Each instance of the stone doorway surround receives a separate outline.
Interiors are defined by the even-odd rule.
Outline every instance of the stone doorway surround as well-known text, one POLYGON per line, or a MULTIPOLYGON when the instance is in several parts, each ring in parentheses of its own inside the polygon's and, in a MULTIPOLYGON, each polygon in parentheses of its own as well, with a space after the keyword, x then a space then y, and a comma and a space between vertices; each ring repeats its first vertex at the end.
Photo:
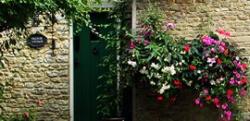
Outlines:
MULTIPOLYGON (((70 63, 70 72, 69 70, 70 78, 70 90, 69 88, 70 92, 70 121, 74 121, 74 56, 73 39, 73 33, 74 35, 73 26, 73 21, 70 21, 69 28, 70 26, 70 41, 69 39, 70 47, 69 45, 70 49, 69 55, 70 59, 69 61, 70 63)), ((133 0, 132 5, 132 30, 135 30, 136 28, 136 0, 133 0)), ((107 3, 107 0, 103 0, 104 2, 105 3, 99 6, 96 7, 106 8, 110 8, 113 7, 112 3, 107 3)), ((134 94, 133 99, 135 95, 136 94, 134 94)), ((134 110, 133 108, 133 112, 134 112, 134 110)), ((134 115, 133 113, 133 117, 134 117, 134 115)), ((132 106, 134 107, 134 105, 132 106)))

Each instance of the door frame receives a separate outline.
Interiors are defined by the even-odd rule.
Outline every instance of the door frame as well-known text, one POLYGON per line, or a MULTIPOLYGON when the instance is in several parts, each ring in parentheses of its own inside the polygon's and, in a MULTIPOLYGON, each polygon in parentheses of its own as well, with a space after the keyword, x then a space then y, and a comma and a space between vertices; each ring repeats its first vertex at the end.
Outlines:
MULTIPOLYGON (((74 33, 73 26, 73 20, 70 20, 69 28, 69 76, 69 90, 70 96, 69 105, 70 111, 69 118, 70 116, 70 121, 74 121, 74 52, 73 37, 74 33)), ((133 0, 132 3, 132 30, 135 31, 136 29, 137 18, 136 11, 136 0, 133 0)), ((113 5, 111 4, 104 4, 106 5, 101 5, 97 7, 108 8, 113 7, 113 5)), ((133 100, 133 121, 135 116, 134 111, 135 103, 133 100)), ((133 92, 133 99, 135 99, 135 92, 133 92)))
POLYGON ((73 20, 71 20, 69 25, 70 27, 69 33, 70 33, 69 45, 70 49, 69 54, 70 52, 69 58, 70 58, 69 62, 70 60, 70 72, 69 70, 70 76, 70 83, 69 81, 70 87, 70 101, 69 101, 70 103, 69 108, 70 106, 70 111, 69 118, 70 116, 70 121, 74 121, 74 49, 73 36, 74 32, 73 27, 73 20))

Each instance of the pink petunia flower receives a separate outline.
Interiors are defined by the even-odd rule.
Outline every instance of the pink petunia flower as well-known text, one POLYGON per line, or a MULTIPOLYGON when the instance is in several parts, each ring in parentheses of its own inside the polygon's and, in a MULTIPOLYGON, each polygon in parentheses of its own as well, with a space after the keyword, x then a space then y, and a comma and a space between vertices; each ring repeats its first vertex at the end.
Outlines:
POLYGON ((239 80, 241 76, 239 73, 236 73, 235 75, 239 80))
POLYGON ((214 58, 207 58, 207 62, 211 64, 212 64, 216 63, 216 59, 214 58))
POLYGON ((211 48, 211 52, 214 53, 215 53, 215 49, 213 48, 211 48))
POLYGON ((176 28, 176 24, 172 23, 167 23, 166 25, 167 29, 171 29, 172 30, 176 28))
POLYGON ((209 46, 213 44, 214 43, 214 39, 213 39, 207 35, 205 35, 202 37, 202 41, 204 45, 209 46))
POLYGON ((195 104, 198 105, 200 104, 200 98, 196 98, 198 99, 195 99, 195 104))
POLYGON ((144 40, 144 46, 146 46, 150 44, 150 41, 146 40, 144 40))
POLYGON ((221 44, 219 45, 223 47, 226 48, 226 46, 225 42, 221 41, 219 43, 221 44))
POLYGON ((236 83, 236 82, 232 77, 229 82, 230 85, 235 85, 236 83))
POLYGON ((226 111, 224 112, 225 118, 229 121, 230 121, 232 116, 232 112, 230 111, 226 111))
POLYGON ((134 42, 132 41, 130 41, 130 49, 134 49, 136 46, 134 42))
POLYGON ((203 91, 204 95, 208 95, 209 93, 208 89, 204 89, 203 91))
POLYGON ((224 53, 225 49, 223 46, 219 46, 219 51, 220 53, 224 53))
POLYGON ((247 90, 243 88, 239 91, 239 95, 242 97, 246 96, 247 94, 247 90))
POLYGON ((228 105, 229 104, 225 103, 223 104, 222 104, 221 108, 224 110, 228 109, 228 105))

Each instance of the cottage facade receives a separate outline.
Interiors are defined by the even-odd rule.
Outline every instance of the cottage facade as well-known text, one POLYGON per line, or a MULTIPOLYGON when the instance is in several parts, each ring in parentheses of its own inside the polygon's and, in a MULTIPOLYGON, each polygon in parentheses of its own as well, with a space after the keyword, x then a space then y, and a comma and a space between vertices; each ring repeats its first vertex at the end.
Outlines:
MULTIPOLYGON (((82 65, 88 66, 83 63, 89 63, 95 58, 88 54, 95 54, 93 48, 89 48, 88 53, 81 49, 82 55, 80 61, 76 61, 76 51, 74 48, 74 30, 72 22, 66 21, 62 16, 57 16, 58 22, 53 26, 45 22, 37 27, 29 26, 28 30, 30 34, 39 33, 44 35, 48 38, 48 42, 42 49, 33 49, 26 45, 26 41, 20 41, 18 46, 19 50, 14 53, 5 53, 3 61, 5 68, 0 70, 0 83, 4 85, 4 100, 0 104, 0 114, 9 115, 10 113, 25 112, 27 108, 34 107, 40 120, 51 121, 72 121, 76 120, 75 115, 87 116, 91 107, 78 107, 83 109, 77 111, 76 106, 81 103, 86 103, 85 106, 90 103, 83 101, 88 99, 87 95, 90 97, 93 90, 86 87, 91 84, 91 88, 95 87, 90 83, 83 83, 82 87, 74 85, 77 79, 73 77, 77 73, 80 75, 88 71, 79 72, 74 69, 77 63, 82 65), (74 98, 75 92, 82 89, 83 98, 78 99, 74 98), (56 48, 52 51, 52 39, 55 39, 56 48), (78 111, 85 111, 83 115, 78 111), (78 102, 75 100, 81 100, 84 102, 78 102)), ((250 0, 156 0, 156 2, 165 12, 167 16, 166 22, 173 22, 177 24, 177 29, 172 33, 181 36, 187 36, 191 38, 195 37, 201 30, 202 23, 213 22, 212 29, 223 28, 232 32, 231 40, 247 50, 244 54, 248 58, 250 54, 250 0)), ((133 116, 135 121, 154 121, 159 117, 157 108, 150 109, 146 108, 149 104, 140 95, 141 92, 137 91, 134 100, 133 116)), ((191 105, 185 105, 188 103, 182 103, 181 107, 177 107, 169 111, 161 109, 160 111, 166 113, 159 114, 164 120, 170 119, 174 116, 185 117, 188 121, 192 119, 198 111, 191 111, 191 105)), ((132 19, 134 28, 136 25, 136 17, 143 13, 143 9, 147 8, 147 0, 143 1, 136 1, 136 10, 133 6, 133 14, 132 19)), ((250 120, 250 98, 247 96, 240 106, 244 113, 244 120, 250 120)), ((208 113, 204 111, 196 120, 207 121, 208 113)), ((83 78, 77 81, 84 81, 88 82, 87 75, 83 74, 83 78)), ((183 98, 183 100, 191 101, 188 96, 183 98)), ((86 37, 91 41, 88 34, 81 37, 86 37)), ((191 94, 187 92, 186 96, 191 94)), ((212 113, 213 109, 209 110, 212 113)), ((6 39, 4 36, 2 40, 6 39)))

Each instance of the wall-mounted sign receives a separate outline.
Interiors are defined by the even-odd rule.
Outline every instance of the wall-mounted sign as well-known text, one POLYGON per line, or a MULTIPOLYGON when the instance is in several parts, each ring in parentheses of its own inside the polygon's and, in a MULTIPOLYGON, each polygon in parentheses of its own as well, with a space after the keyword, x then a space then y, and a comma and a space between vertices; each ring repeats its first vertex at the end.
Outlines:
POLYGON ((47 37, 43 36, 45 35, 39 34, 33 34, 29 36, 27 40, 27 44, 29 47, 38 49, 39 48, 44 47, 44 46, 47 42, 47 37))

